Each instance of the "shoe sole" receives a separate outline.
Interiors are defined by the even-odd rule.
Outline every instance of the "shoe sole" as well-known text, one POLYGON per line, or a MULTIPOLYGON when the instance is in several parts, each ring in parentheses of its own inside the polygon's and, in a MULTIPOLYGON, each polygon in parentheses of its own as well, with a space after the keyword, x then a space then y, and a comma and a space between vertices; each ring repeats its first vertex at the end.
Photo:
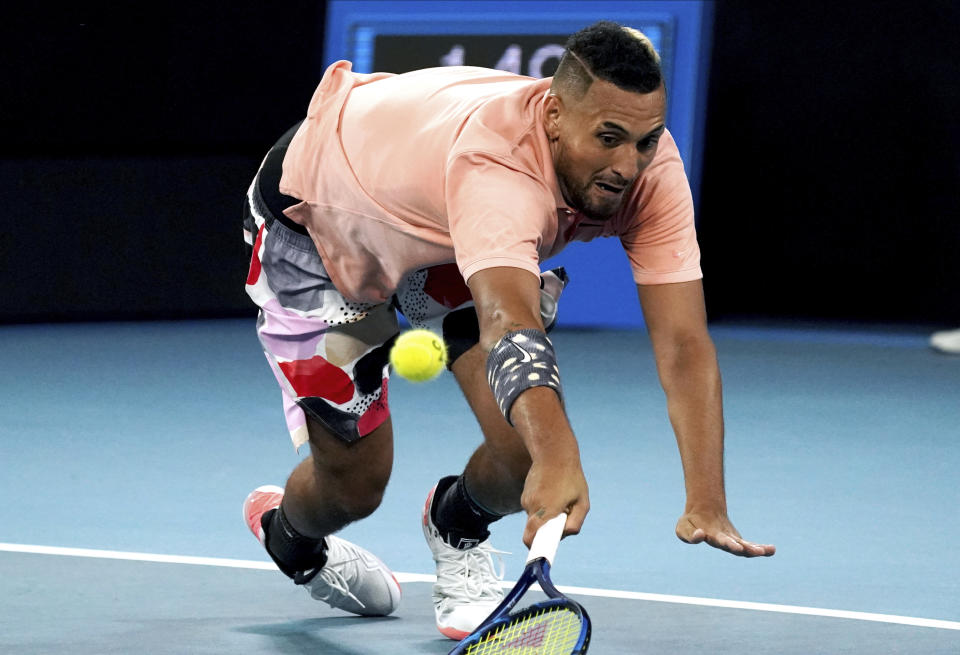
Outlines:
MULTIPOLYGON (((452 640, 460 641, 471 633, 456 629, 456 628, 441 625, 440 623, 436 623, 437 630, 444 636, 452 640)), ((436 484, 429 493, 424 506, 422 517, 422 526, 424 531, 425 537, 429 538, 428 534, 429 526, 429 514, 436 489, 436 484)))
POLYGON ((437 625, 439 632, 444 636, 455 641, 460 641, 469 636, 470 632, 466 632, 447 627, 445 628, 437 625))

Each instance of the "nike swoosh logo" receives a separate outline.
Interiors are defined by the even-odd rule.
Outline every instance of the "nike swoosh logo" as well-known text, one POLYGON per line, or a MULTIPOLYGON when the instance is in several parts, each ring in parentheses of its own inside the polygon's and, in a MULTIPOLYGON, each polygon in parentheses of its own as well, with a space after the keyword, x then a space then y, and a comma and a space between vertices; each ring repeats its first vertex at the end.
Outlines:
POLYGON ((520 363, 524 363, 532 361, 533 358, 529 352, 519 345, 512 339, 507 340, 520 352, 521 356, 520 363))

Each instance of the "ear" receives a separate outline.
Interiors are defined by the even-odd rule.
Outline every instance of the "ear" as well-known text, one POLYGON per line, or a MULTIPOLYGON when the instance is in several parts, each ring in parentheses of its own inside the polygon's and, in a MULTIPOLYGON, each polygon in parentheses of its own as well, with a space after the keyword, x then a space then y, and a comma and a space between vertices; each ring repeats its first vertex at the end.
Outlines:
POLYGON ((545 132, 549 140, 553 141, 559 138, 560 128, 559 124, 561 115, 563 111, 563 102, 559 96, 552 92, 547 95, 545 102, 543 119, 545 132))

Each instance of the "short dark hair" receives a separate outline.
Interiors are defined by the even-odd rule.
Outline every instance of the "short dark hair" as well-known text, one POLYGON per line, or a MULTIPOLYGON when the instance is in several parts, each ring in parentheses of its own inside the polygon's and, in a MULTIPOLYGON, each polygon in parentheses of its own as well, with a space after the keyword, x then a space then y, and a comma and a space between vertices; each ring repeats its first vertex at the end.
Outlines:
POLYGON ((554 75, 553 88, 568 91, 580 98, 586 93, 594 79, 598 78, 611 83, 624 90, 648 94, 658 89, 663 81, 660 60, 649 39, 639 31, 610 21, 599 21, 571 35, 565 45, 566 51, 554 75))

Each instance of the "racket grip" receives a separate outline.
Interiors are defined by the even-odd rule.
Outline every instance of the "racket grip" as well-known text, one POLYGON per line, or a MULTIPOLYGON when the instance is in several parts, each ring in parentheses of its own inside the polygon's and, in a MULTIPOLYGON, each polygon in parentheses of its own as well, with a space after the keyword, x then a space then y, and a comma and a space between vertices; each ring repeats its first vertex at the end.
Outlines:
POLYGON ((527 564, 539 558, 544 558, 552 565, 558 547, 561 540, 567 517, 567 513, 562 513, 549 520, 539 528, 533 539, 527 560, 527 564))

